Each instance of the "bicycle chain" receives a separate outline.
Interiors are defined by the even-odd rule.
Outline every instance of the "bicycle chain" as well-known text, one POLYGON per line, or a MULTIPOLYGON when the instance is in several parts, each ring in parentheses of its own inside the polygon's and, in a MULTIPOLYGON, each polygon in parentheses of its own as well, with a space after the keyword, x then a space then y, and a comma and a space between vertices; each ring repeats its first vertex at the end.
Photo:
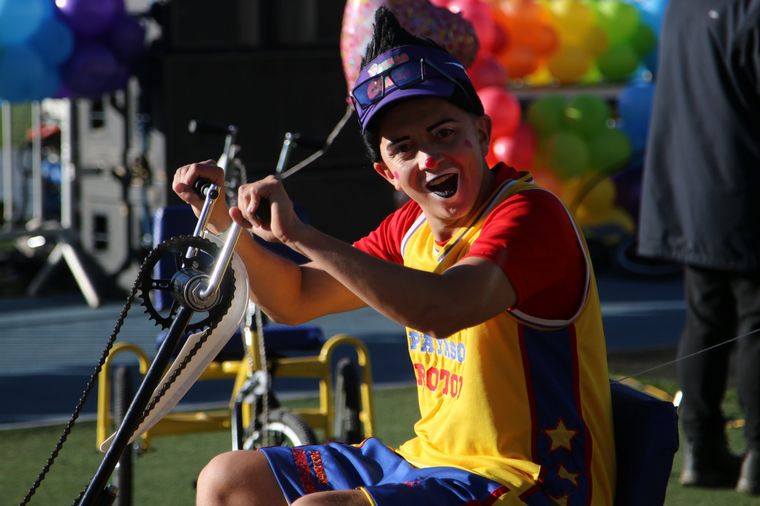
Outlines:
MULTIPOLYGON (((150 273, 157 259, 178 242, 193 242, 193 245, 198 246, 192 239, 199 239, 205 242, 204 246, 210 245, 210 249, 218 250, 217 246, 210 241, 192 236, 179 236, 165 241, 151 251, 144 259, 110 336, 96 366, 87 381, 84 390, 47 461, 19 505, 25 506, 29 503, 59 455, 97 381, 98 377, 113 347, 135 299, 136 294, 144 282, 145 277, 150 273)), ((234 292, 234 278, 229 267, 227 274, 231 280, 231 289, 226 297, 222 297, 218 304, 227 303, 222 312, 215 312, 215 318, 211 318, 208 326, 197 342, 144 411, 135 429, 139 426, 155 407, 157 403, 163 396, 207 340, 209 336, 229 310, 234 292)), ((71 505, 78 505, 87 489, 88 483, 71 505)))

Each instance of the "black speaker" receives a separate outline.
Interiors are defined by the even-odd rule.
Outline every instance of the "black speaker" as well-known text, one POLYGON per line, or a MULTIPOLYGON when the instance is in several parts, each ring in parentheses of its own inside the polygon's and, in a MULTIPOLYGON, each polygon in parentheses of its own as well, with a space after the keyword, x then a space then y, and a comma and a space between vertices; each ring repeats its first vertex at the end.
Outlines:
MULTIPOLYGON (((187 127, 191 119, 234 125, 240 129, 237 140, 242 149, 240 156, 246 167, 250 181, 274 172, 285 132, 297 132, 309 137, 325 139, 346 111, 347 91, 338 50, 334 48, 314 49, 290 49, 286 50, 200 52, 167 54, 164 60, 163 108, 165 113, 167 180, 171 181, 175 169, 190 162, 218 158, 223 148, 223 137, 219 135, 190 133, 187 127)), ((286 187, 312 215, 314 224, 326 232, 348 240, 355 239, 377 224, 394 207, 393 188, 375 174, 364 151, 355 114, 347 123, 327 154, 285 182, 286 187)), ((291 157, 291 165, 311 154, 311 150, 296 150, 291 157)), ((168 201, 177 201, 167 184, 168 201)))
POLYGON ((329 46, 338 47, 345 0, 171 0, 167 5, 167 14, 163 29, 168 32, 171 47, 176 50, 206 50, 268 48, 303 46, 329 46))
POLYGON ((167 5, 167 18, 164 22, 164 37, 168 38, 169 46, 176 50, 200 50, 258 48, 266 45, 271 37, 269 30, 273 2, 262 0, 171 0, 167 5))

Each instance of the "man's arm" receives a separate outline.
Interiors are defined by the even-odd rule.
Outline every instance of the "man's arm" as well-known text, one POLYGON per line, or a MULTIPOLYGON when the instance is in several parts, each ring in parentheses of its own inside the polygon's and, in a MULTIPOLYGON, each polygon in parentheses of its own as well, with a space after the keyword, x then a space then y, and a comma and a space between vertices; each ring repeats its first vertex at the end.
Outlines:
POLYGON ((300 265, 269 250, 257 243, 246 233, 242 233, 238 242, 236 251, 241 257, 248 273, 251 299, 273 320, 280 323, 297 324, 328 314, 357 309, 365 305, 360 299, 333 277, 312 263, 300 265))
POLYGON ((438 338, 446 337, 459 330, 482 322, 511 307, 516 301, 515 292, 502 270, 495 264, 488 260, 472 257, 464 259, 440 275, 405 267, 378 259, 316 230, 311 227, 306 227, 286 244, 310 258, 314 267, 318 268, 345 287, 362 301, 394 321, 438 338))

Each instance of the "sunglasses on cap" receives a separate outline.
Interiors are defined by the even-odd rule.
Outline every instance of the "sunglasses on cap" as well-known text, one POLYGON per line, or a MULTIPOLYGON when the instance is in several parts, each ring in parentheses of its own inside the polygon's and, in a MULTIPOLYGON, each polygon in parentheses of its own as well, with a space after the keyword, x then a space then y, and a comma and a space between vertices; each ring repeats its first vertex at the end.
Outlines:
POLYGON ((433 76, 445 78, 459 88, 467 95, 465 88, 455 79, 424 57, 417 60, 412 60, 393 67, 361 82, 352 90, 351 94, 355 103, 364 108, 379 101, 388 94, 400 89, 407 89, 433 76))

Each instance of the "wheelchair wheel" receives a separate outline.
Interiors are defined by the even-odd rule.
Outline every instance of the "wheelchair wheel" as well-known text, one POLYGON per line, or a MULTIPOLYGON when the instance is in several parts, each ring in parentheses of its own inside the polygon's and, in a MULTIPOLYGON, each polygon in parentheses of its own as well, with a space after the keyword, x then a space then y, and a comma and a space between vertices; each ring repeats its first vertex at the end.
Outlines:
POLYGON ((285 408, 275 408, 268 413, 268 418, 265 422, 261 414, 257 419, 256 427, 249 432, 243 443, 243 449, 261 448, 264 444, 263 432, 267 434, 266 442, 268 446, 280 446, 293 447, 318 443, 316 436, 311 428, 301 416, 285 408))
MULTIPOLYGON (((118 462, 114 470, 114 476, 113 481, 118 490, 115 506, 132 506, 133 474, 133 450, 130 444, 125 450, 118 462)), ((114 420, 119 427, 127 412, 133 397, 130 372, 127 366, 120 366, 115 370, 114 385, 114 420)))
POLYGON ((360 387, 358 373, 356 367, 350 357, 340 358, 336 366, 336 376, 334 410, 334 435, 337 440, 351 444, 360 443, 364 438, 364 433, 359 416, 361 409, 360 387))

